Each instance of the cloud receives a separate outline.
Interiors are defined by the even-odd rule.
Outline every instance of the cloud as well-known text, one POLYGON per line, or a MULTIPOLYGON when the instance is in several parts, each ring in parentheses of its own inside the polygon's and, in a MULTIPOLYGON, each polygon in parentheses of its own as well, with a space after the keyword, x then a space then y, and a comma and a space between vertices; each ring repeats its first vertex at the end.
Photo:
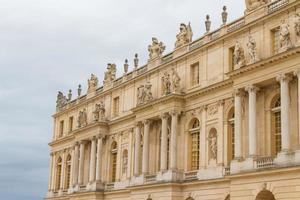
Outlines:
POLYGON ((119 75, 123 71, 122 67, 125 57, 129 59, 131 66, 135 52, 139 54, 141 64, 145 64, 148 56, 147 47, 151 41, 151 37, 155 36, 166 44, 168 52, 173 49, 180 22, 191 22, 194 33, 194 39, 203 36, 205 15, 210 14, 214 30, 221 25, 221 13, 223 5, 228 5, 229 19, 232 20, 242 15, 244 10, 244 2, 233 0, 212 0, 208 1, 190 0, 150 0, 146 1, 130 0, 121 1, 113 0, 42 0, 2 0, 0 10, 0 71, 0 122, 0 157, 0 192, 2 199, 13 200, 21 199, 25 200, 42 199, 47 192, 49 152, 47 144, 52 137, 52 121, 51 116, 55 109, 55 100, 58 89, 65 92, 71 88, 74 92, 80 82, 86 90, 87 79, 90 73, 96 73, 103 81, 103 76, 107 63, 114 62, 119 66, 119 75))

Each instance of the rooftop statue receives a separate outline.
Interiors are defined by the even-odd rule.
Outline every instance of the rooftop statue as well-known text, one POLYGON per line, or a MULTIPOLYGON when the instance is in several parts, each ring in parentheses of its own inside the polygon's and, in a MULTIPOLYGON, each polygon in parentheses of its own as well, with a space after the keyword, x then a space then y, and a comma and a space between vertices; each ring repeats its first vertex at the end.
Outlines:
POLYGON ((148 46, 148 48, 150 60, 154 59, 161 58, 163 51, 164 53, 165 48, 164 44, 162 42, 158 42, 158 39, 154 37, 152 39, 152 44, 148 46))
POLYGON ((239 69, 241 67, 245 66, 245 59, 244 50, 240 43, 237 41, 235 45, 233 56, 234 60, 234 67, 235 69, 239 69))
POLYGON ((251 11, 271 1, 269 0, 245 0, 247 11, 251 11))
POLYGON ((291 48, 292 46, 291 36, 289 28, 289 23, 284 20, 283 19, 279 28, 279 52, 282 52, 287 50, 291 48))
POLYGON ((61 110, 67 103, 68 101, 66 97, 63 93, 59 91, 57 96, 56 107, 57 111, 61 110))
POLYGON ((117 72, 116 66, 115 64, 111 64, 109 63, 107 67, 107 71, 105 72, 104 83, 104 84, 109 83, 115 80, 116 78, 116 70, 117 72))
POLYGON ((190 43, 192 40, 193 34, 192 29, 190 23, 187 25, 183 23, 181 23, 180 26, 180 30, 179 35, 178 33, 176 37, 177 39, 177 40, 175 44, 175 48, 178 48, 185 45, 186 44, 190 43))
POLYGON ((88 91, 93 91, 97 89, 98 85, 98 78, 93 74, 91 74, 91 78, 89 79, 88 80, 88 91))

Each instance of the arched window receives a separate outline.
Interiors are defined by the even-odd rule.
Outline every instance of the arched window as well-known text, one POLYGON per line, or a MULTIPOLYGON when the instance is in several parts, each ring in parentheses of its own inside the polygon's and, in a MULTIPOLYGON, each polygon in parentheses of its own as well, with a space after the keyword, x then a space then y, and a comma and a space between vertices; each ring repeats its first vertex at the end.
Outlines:
POLYGON ((264 190, 260 192, 257 196, 255 200, 275 200, 275 198, 273 194, 271 194, 273 193, 267 190, 264 190))
POLYGON ((280 96, 276 96, 273 100, 271 105, 272 123, 272 140, 271 138, 272 144, 272 155, 275 156, 281 151, 281 147, 282 143, 281 138, 281 103, 280 96))
POLYGON ((111 146, 111 178, 112 182, 115 182, 116 180, 117 164, 117 143, 115 142, 113 142, 111 146))
POLYGON ((62 159, 60 156, 57 161, 56 168, 56 189, 59 190, 61 186, 61 182, 62 168, 62 159))
POLYGON ((123 152, 122 163, 122 172, 125 176, 126 175, 128 166, 128 150, 124 150, 123 152))
POLYGON ((231 108, 228 115, 228 142, 227 151, 228 163, 230 163, 230 161, 234 159, 235 151, 235 136, 234 131, 235 133, 234 126, 234 119, 235 117, 234 112, 234 108, 231 108))
POLYGON ((192 171, 197 170, 199 169, 200 151, 200 123, 198 119, 194 119, 191 121, 189 133, 190 135, 190 148, 191 156, 190 154, 191 160, 190 167, 192 171))
POLYGON ((69 154, 66 161, 66 171, 65 184, 65 188, 69 189, 68 188, 70 187, 71 181, 71 157, 69 154))

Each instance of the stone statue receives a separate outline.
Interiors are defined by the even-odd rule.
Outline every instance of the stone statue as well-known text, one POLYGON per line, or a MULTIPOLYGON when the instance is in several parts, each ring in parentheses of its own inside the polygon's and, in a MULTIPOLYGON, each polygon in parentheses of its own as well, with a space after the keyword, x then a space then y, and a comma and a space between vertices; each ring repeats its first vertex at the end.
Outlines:
POLYGON ((179 35, 178 33, 176 37, 177 39, 175 44, 175 48, 178 48, 185 45, 186 44, 190 43, 192 40, 193 34, 190 23, 187 25, 183 23, 181 23, 180 26, 180 30, 179 35))
POLYGON ((78 87, 77 91, 78 95, 78 99, 81 95, 82 89, 81 88, 81 84, 79 84, 78 87))
POLYGON ((150 60, 154 59, 161 58, 163 51, 164 53, 165 48, 164 44, 162 42, 158 42, 157 38, 153 37, 152 40, 152 45, 149 45, 148 48, 150 60))
POLYGON ((96 104, 95 106, 95 110, 93 111, 94 117, 94 121, 104 120, 105 118, 105 106, 103 102, 101 100, 100 104, 96 104))
POLYGON ((163 95, 167 95, 171 93, 171 84, 170 77, 169 73, 165 72, 162 78, 162 91, 163 95))
POLYGON ((239 42, 237 41, 235 45, 233 56, 234 58, 234 67, 235 69, 239 69, 241 67, 245 66, 245 59, 244 50, 239 42))
POLYGON ((217 136, 215 134, 211 134, 209 138, 209 145, 211 153, 211 159, 215 159, 216 161, 217 157, 217 136))
POLYGON ((144 93, 145 95, 144 90, 144 85, 140 85, 142 86, 138 87, 137 92, 137 103, 138 105, 143 104, 145 98, 144 97, 144 93))
POLYGON ((300 13, 299 13, 295 15, 295 22, 294 26, 297 39, 298 42, 300 39, 300 13))
POLYGON ((128 59, 125 59, 124 68, 124 74, 127 74, 128 72, 129 64, 128 63, 128 59))
POLYGON ((136 70, 138 68, 139 62, 138 55, 136 52, 134 60, 134 69, 136 70))
POLYGON ((98 78, 93 74, 91 74, 91 78, 89 79, 88 80, 88 91, 93 91, 97 89, 98 85, 98 78))
POLYGON ((248 49, 248 53, 250 57, 250 63, 253 63, 259 60, 256 46, 256 42, 254 38, 251 36, 249 36, 247 45, 248 49))
POLYGON ((209 15, 206 15, 206 19, 205 23, 206 33, 209 33, 211 28, 211 24, 210 17, 209 15))
POLYGON ((70 88, 68 95, 68 101, 71 101, 72 99, 72 90, 70 88))
POLYGON ((78 127, 79 128, 83 127, 87 125, 87 116, 86 109, 81 110, 83 111, 79 111, 78 120, 77 119, 78 127))
POLYGON ((180 90, 180 83, 181 79, 178 74, 176 70, 174 69, 176 68, 172 68, 172 81, 173 91, 174 93, 178 93, 180 90))
POLYGON ((280 46, 279 52, 282 52, 287 50, 291 48, 292 48, 291 33, 290 35, 289 24, 284 20, 283 19, 279 28, 279 48, 280 46))
POLYGON ((261 6, 266 4, 267 3, 271 1, 269 0, 245 0, 246 6, 248 12, 253 10, 261 6))
POLYGON ((223 6, 223 10, 222 15, 221 13, 223 25, 225 25, 227 22, 228 15, 227 8, 226 6, 223 6))
POLYGON ((116 66, 115 64, 111 64, 109 63, 107 67, 107 71, 105 73, 104 80, 104 84, 108 84, 115 80, 116 78, 116 70, 117 72, 116 66))
POLYGON ((64 95, 63 93, 59 91, 57 96, 56 105, 56 110, 59 111, 67 104, 68 100, 64 95))
POLYGON ((151 89, 152 88, 152 84, 149 82, 148 81, 145 85, 145 91, 144 89, 145 93, 145 96, 144 103, 146 103, 154 99, 153 98, 153 97, 151 89))

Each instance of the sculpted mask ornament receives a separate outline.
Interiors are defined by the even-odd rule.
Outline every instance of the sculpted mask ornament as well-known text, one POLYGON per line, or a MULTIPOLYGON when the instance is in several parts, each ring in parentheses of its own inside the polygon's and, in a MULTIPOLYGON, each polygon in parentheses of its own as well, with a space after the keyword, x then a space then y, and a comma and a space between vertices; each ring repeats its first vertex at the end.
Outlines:
POLYGON ((297 14, 296 14, 295 18, 295 22, 294 26, 297 39, 298 42, 300 39, 300 13, 299 13, 297 14))
POLYGON ((170 75, 166 72, 165 72, 162 78, 162 89, 163 95, 167 95, 171 93, 171 86, 170 75))
POLYGON ((172 68, 172 79, 173 91, 174 93, 178 93, 180 90, 180 83, 181 79, 178 74, 176 70, 174 69, 176 68, 172 68))
POLYGON ((59 111, 67 104, 68 100, 64 95, 63 93, 59 91, 57 97, 56 103, 56 107, 57 111, 59 111))
POLYGON ((95 106, 95 110, 93 112, 94 117, 94 121, 105 120, 105 106, 103 102, 100 102, 100 104, 96 104, 95 106))
POLYGON ((165 48, 164 44, 162 42, 158 42, 157 38, 153 37, 152 40, 152 45, 149 45, 148 48, 150 60, 154 59, 161 58, 163 51, 164 53, 165 48))
POLYGON ((111 64, 109 63, 107 67, 107 71, 105 72, 104 83, 105 84, 107 84, 115 80, 116 78, 116 70, 117 72, 116 66, 115 64, 111 64))
POLYGON ((93 74, 91 74, 91 77, 88 81, 88 91, 93 91, 97 89, 98 85, 98 78, 93 74))
POLYGON ((83 111, 79 111, 78 120, 77 119, 78 127, 78 128, 83 127, 87 125, 87 116, 86 109, 81 110, 83 111))
POLYGON ((235 45, 233 56, 234 58, 234 68, 237 69, 241 67, 245 66, 245 59, 244 50, 239 42, 237 41, 235 45))
POLYGON ((176 37, 177 39, 175 44, 175 48, 178 48, 185 45, 186 44, 190 43, 192 40, 193 34, 192 29, 190 25, 190 23, 187 25, 183 23, 181 24, 180 25, 180 30, 179 35, 178 33, 176 37))
POLYGON ((249 39, 247 45, 248 49, 248 53, 250 57, 250 63, 253 63, 259 60, 256 46, 256 42, 254 38, 251 36, 249 36, 249 39))
POLYGON ((261 6, 266 4, 267 3, 271 1, 269 0, 245 0, 247 11, 251 11, 261 6))
POLYGON ((137 105, 140 105, 148 102, 154 99, 153 98, 153 97, 151 89, 152 89, 152 84, 149 82, 148 81, 145 85, 141 85, 137 90, 138 90, 137 93, 137 105))
POLYGON ((279 29, 279 43, 280 47, 279 52, 282 52, 287 50, 291 48, 292 48, 291 36, 289 28, 289 24, 284 20, 283 19, 279 29))

